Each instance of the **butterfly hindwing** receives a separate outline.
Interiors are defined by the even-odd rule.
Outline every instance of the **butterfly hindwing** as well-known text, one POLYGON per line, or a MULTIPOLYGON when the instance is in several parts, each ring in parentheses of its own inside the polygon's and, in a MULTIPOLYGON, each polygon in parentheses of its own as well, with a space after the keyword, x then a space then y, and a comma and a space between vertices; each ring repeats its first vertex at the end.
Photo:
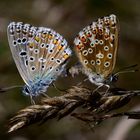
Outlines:
POLYGON ((101 75, 105 78, 111 74, 114 68, 116 60, 116 56, 118 45, 118 23, 117 19, 115 15, 111 15, 106 17, 100 18, 95 22, 86 27, 81 31, 79 33, 74 42, 77 55, 85 68, 86 69, 88 69, 94 73, 100 74, 101 75))
POLYGON ((67 44, 66 40, 59 34, 54 31, 54 30, 46 28, 40 27, 35 36, 31 41, 29 44, 29 45, 33 43, 34 45, 32 46, 35 46, 34 51, 37 51, 37 54, 33 54, 36 59, 35 68, 36 68, 38 72, 39 77, 45 78, 43 77, 52 77, 54 80, 61 72, 61 67, 63 70, 62 64, 68 59, 71 54, 71 50, 70 50, 68 45, 67 44))

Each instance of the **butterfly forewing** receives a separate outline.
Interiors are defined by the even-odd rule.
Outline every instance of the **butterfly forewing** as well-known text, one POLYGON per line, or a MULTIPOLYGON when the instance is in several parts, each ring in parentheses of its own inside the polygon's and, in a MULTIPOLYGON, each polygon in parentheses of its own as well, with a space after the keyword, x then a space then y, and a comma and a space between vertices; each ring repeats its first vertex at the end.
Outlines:
POLYGON ((52 81, 56 79, 57 77, 61 72, 63 68, 63 63, 68 59, 71 54, 71 50, 69 48, 66 41, 61 35, 57 33, 53 30, 49 28, 39 27, 34 27, 28 24, 24 24, 19 22, 14 24, 14 22, 9 24, 8 29, 8 38, 13 57, 20 73, 26 84, 30 86, 29 84, 37 81, 35 80, 38 79, 44 80, 44 78, 49 79, 50 77, 52 81))
POLYGON ((109 15, 111 16, 101 18, 91 24, 83 29, 83 30, 79 32, 78 36, 76 37, 74 42, 75 46, 76 52, 81 62, 85 68, 86 69, 103 76, 105 80, 110 74, 111 74, 114 68, 116 60, 116 56, 118 45, 118 22, 115 15, 109 15))

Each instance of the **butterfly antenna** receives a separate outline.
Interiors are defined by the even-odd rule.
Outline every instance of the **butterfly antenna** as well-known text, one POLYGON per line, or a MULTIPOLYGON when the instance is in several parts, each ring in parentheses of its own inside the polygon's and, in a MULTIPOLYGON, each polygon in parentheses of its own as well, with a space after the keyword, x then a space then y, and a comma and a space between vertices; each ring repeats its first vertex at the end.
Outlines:
POLYGON ((124 67, 118 70, 119 71, 115 73, 117 73, 121 71, 129 70, 138 66, 138 64, 133 64, 135 65, 129 65, 131 66, 124 67))
POLYGON ((129 73, 133 72, 131 73, 136 72, 140 70, 137 69, 133 70, 129 70, 119 71, 113 75, 116 76, 123 73, 129 73))
POLYGON ((10 90, 16 88, 20 88, 24 86, 18 85, 14 86, 13 86, 2 88, 0 88, 0 93, 9 91, 10 90))

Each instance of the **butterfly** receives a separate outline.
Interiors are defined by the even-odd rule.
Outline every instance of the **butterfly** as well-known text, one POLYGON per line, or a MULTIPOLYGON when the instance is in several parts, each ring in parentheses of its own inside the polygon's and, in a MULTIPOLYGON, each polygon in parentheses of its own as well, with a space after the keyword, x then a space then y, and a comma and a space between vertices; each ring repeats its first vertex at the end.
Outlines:
POLYGON ((29 95, 32 97, 37 96, 41 94, 46 92, 50 84, 57 79, 57 78, 62 72, 65 68, 65 66, 69 57, 71 56, 72 52, 66 41, 60 34, 49 28, 41 27, 35 27, 29 24, 25 24, 21 22, 12 22, 8 25, 7 30, 7 32, 9 44, 12 54, 18 70, 21 76, 25 83, 25 85, 22 90, 24 94, 29 95))
POLYGON ((84 73, 87 75, 90 82, 98 86, 97 88, 99 88, 105 85, 105 86, 109 88, 109 84, 114 81, 117 77, 113 74, 113 71, 115 66, 117 53, 118 47, 119 25, 118 20, 116 16, 112 14, 113 15, 106 16, 102 18, 99 18, 96 22, 92 22, 89 26, 86 26, 82 31, 81 30, 77 36, 74 41, 75 51, 78 58, 84 69, 84 73))

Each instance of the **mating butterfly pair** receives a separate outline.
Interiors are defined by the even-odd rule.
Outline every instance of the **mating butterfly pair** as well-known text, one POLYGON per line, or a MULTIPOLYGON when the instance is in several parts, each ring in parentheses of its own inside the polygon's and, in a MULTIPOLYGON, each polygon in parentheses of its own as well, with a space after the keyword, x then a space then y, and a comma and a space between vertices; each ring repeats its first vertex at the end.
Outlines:
MULTIPOLYGON (((31 96, 36 96, 47 91, 47 89, 52 82, 60 75, 65 68, 68 59, 72 54, 72 52, 66 41, 62 36, 51 29, 42 27, 35 27, 28 24, 24 24, 21 22, 13 22, 9 24, 7 32, 9 43, 14 60, 21 76, 26 84, 23 89, 23 93, 31 96)), ((99 19, 83 29, 74 40, 75 50, 77 55, 85 70, 85 73, 88 77, 90 81, 98 86, 103 86, 101 85, 107 84, 112 81, 112 72, 114 68, 116 60, 116 56, 118 45, 118 23, 115 15, 111 15, 106 17, 100 18, 99 19)))

